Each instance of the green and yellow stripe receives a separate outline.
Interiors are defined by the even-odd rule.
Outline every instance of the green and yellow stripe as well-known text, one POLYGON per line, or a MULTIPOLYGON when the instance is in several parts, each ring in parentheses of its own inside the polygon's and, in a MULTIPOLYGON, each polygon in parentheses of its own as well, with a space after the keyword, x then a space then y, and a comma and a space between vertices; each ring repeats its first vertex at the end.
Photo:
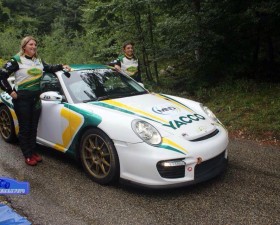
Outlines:
POLYGON ((114 100, 104 100, 106 101, 98 102, 93 102, 92 104, 98 105, 104 107, 119 111, 129 114, 138 116, 155 122, 163 124, 167 124, 170 122, 150 113, 144 111, 139 109, 122 103, 114 100))
POLYGON ((173 141, 167 138, 162 137, 162 142, 160 146, 158 147, 162 148, 177 152, 185 155, 189 152, 184 148, 173 141))
POLYGON ((78 130, 79 127, 83 124, 84 120, 83 116, 67 108, 62 108, 61 112, 60 113, 61 117, 62 117, 68 121, 68 125, 64 130, 62 134, 62 142, 64 143, 56 143, 53 147, 57 150, 63 152, 65 152, 70 144, 73 134, 75 134, 78 130))
POLYGON ((177 106, 181 108, 183 108, 188 111, 192 113, 194 113, 194 111, 190 108, 179 102, 171 98, 160 94, 152 93, 154 95, 158 97, 166 100, 177 106))

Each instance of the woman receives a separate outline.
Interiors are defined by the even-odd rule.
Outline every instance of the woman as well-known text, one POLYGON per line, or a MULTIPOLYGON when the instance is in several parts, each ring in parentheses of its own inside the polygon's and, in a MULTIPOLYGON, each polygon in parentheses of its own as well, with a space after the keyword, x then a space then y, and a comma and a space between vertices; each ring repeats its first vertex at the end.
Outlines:
POLYGON ((26 164, 33 166, 42 161, 41 156, 36 151, 36 144, 37 128, 41 111, 40 90, 40 81, 44 71, 49 72, 54 72, 65 69, 69 72, 71 68, 67 65, 57 64, 59 65, 48 65, 39 58, 37 52, 37 42, 35 38, 31 36, 28 36, 22 39, 19 53, 14 56, 5 64, 3 69, 0 74, 0 87, 9 94, 12 98, 14 109, 18 119, 19 125, 19 135, 18 135, 20 147, 25 158, 26 164), (15 77, 15 86, 13 90, 7 80, 9 76, 14 73, 15 77))
POLYGON ((123 54, 119 56, 115 62, 114 66, 117 70, 121 71, 121 70, 125 72, 125 73, 129 75, 136 80, 136 81, 141 82, 141 75, 140 73, 138 59, 135 57, 134 52, 134 43, 129 41, 124 43, 122 48, 123 52, 123 54))

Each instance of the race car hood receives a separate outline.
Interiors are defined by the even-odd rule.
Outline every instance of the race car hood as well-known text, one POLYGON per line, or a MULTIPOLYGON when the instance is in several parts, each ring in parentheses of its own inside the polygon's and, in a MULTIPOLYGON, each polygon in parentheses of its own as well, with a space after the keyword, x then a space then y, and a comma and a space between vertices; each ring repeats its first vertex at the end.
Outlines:
POLYGON ((188 140, 192 140, 206 135, 216 130, 214 123, 202 113, 193 110, 191 104, 189 105, 183 104, 169 97, 158 94, 145 94, 136 96, 93 102, 88 104, 98 106, 112 112, 112 116, 116 117, 116 111, 127 118, 130 117, 130 121, 138 118, 146 121, 152 124, 160 131, 164 130, 166 132, 171 135, 179 135, 188 140))

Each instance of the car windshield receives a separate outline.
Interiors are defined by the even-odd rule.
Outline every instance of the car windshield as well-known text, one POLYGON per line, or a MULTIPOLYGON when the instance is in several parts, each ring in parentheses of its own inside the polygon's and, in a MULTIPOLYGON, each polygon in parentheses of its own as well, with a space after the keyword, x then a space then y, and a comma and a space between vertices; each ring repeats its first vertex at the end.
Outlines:
POLYGON ((144 88, 135 81, 129 77, 120 73, 114 71, 110 69, 93 69, 89 70, 80 70, 71 72, 70 77, 62 76, 71 97, 75 103, 94 101, 98 101, 108 99, 119 98, 131 96, 135 95, 139 95, 149 93, 144 88))

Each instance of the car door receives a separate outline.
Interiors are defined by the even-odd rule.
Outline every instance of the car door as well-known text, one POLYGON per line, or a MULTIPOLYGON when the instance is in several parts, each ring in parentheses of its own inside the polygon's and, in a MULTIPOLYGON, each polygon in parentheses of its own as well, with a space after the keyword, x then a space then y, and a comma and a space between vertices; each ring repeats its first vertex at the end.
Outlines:
MULTIPOLYGON (((69 138, 64 138, 70 136, 70 130, 68 129, 69 123, 68 114, 66 113, 67 109, 64 102, 58 101, 48 101, 42 100, 42 110, 38 126, 37 138, 37 142, 46 146, 51 147, 57 150, 64 152, 68 149, 69 145, 69 138)), ((42 92, 51 91, 55 91, 62 95, 63 95, 61 86, 59 81, 55 74, 49 73, 45 73, 42 78, 41 83, 41 88, 42 92)))

